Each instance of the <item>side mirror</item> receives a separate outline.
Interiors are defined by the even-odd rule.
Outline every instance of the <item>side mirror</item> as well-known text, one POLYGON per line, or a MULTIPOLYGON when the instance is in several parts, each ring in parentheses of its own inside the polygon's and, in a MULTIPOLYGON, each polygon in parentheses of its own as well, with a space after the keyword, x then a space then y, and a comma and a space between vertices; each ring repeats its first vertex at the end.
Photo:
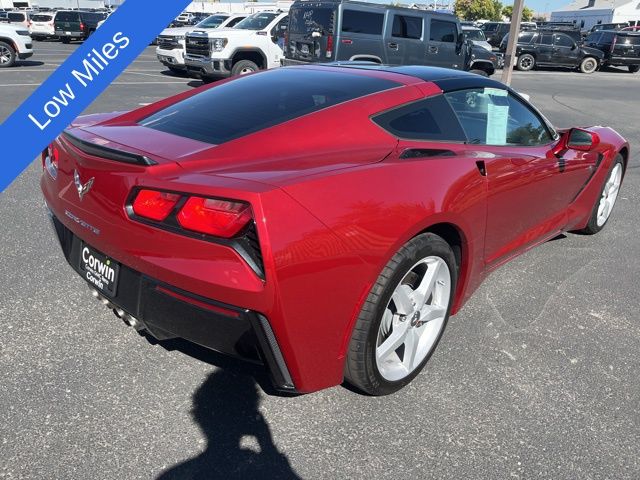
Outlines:
POLYGON ((581 151, 590 151, 600 144, 600 139, 597 134, 584 129, 574 128, 568 132, 566 142, 566 147, 570 149, 581 151))
POLYGON ((571 48, 572 51, 576 49, 577 49, 577 44, 574 43, 571 48))

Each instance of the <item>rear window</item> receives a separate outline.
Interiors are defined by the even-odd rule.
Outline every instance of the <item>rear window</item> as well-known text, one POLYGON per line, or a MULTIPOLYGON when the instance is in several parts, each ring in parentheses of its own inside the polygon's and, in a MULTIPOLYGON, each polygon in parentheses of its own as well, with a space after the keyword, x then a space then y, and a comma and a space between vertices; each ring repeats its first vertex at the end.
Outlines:
POLYGON ((618 44, 629 45, 640 45, 640 35, 633 35, 635 36, 627 35, 618 35, 617 38, 617 42, 618 44))
POLYGON ((37 14, 31 17, 31 20, 35 22, 47 22, 52 20, 53 16, 51 15, 37 14))
POLYGON ((211 144, 221 144, 319 110, 366 95, 396 87, 397 83, 388 80, 340 72, 315 71, 287 68, 271 70, 260 74, 243 77, 202 92, 166 108, 140 121, 142 126, 211 144))
POLYGON ((76 12, 58 12, 56 16, 56 21, 65 22, 75 22, 79 21, 79 14, 76 12))
POLYGON ((308 34, 316 31, 322 33, 333 33, 333 28, 334 10, 329 8, 314 8, 307 7, 303 8, 295 8, 290 11, 290 19, 289 27, 291 33, 308 34))
POLYGON ((382 33, 384 18, 384 14, 360 11, 350 10, 345 9, 343 12, 342 23, 342 32, 378 35, 382 33))
POLYGON ((25 20, 25 14, 21 13, 8 12, 8 18, 10 21, 14 21, 21 22, 25 20))

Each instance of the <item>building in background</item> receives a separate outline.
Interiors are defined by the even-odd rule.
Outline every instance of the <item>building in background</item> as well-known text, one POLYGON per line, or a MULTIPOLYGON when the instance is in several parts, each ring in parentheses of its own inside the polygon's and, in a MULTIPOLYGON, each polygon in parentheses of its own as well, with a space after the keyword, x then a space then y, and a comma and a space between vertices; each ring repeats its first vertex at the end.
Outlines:
POLYGON ((553 11, 551 15, 551 21, 564 22, 573 22, 579 27, 584 30, 589 29, 595 25, 603 23, 633 22, 640 21, 640 0, 576 0, 568 6, 556 11, 553 11))

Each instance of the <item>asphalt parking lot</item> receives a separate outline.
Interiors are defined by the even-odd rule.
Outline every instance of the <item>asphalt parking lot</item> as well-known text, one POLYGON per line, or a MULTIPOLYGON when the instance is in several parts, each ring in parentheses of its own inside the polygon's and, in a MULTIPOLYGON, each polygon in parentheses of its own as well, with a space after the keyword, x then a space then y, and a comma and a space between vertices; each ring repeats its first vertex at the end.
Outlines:
MULTIPOLYGON (((640 276, 640 168, 638 117, 640 76, 613 70, 590 75, 554 71, 514 73, 514 88, 527 94, 556 126, 606 124, 616 129, 632 142, 632 158, 618 202, 607 229, 593 237, 569 234, 536 248, 494 272, 459 314, 452 318, 440 346, 421 375, 399 394, 382 398, 364 397, 342 386, 293 399, 265 394, 260 373, 213 354, 175 344, 172 350, 148 343, 91 297, 85 283, 67 266, 45 216, 38 184, 40 171, 36 161, 0 198, 1 243, 0 310, 0 478, 142 478, 439 478, 640 479, 640 298, 637 281, 640 276)), ((164 74, 150 47, 87 111, 92 112, 130 109, 199 85, 198 81, 164 74)), ((4 120, 76 46, 38 42, 36 55, 21 67, 0 71, 0 119, 4 120)))

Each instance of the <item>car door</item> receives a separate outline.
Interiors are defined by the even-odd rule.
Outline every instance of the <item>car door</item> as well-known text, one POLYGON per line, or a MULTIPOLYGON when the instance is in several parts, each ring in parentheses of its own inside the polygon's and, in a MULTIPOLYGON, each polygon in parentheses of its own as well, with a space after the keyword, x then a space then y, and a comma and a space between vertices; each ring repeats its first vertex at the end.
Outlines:
POLYGON ((574 41, 568 35, 561 33, 557 33, 553 35, 553 58, 555 62, 560 65, 571 66, 576 66, 579 62, 579 53, 580 51, 574 41))
POLYGON ((553 33, 543 33, 539 35, 536 47, 537 54, 536 57, 536 63, 541 64, 547 64, 554 63, 553 54, 553 33))
POLYGON ((385 39, 385 47, 387 51, 387 62, 392 65, 419 65, 424 63, 425 55, 425 45, 423 41, 423 18, 419 16, 413 16, 396 13, 392 15, 392 28, 386 30, 391 32, 391 35, 385 39))
POLYGON ((516 252, 562 230, 565 226, 568 218, 567 208, 587 182, 597 161, 597 156, 589 153, 583 155, 574 151, 555 152, 559 141, 555 133, 541 115, 524 102, 506 90, 487 88, 454 91, 444 94, 457 115, 465 131, 469 144, 477 145, 478 156, 484 161, 488 182, 488 200, 487 233, 485 241, 485 259, 488 265, 498 264, 516 252))
POLYGON ((428 65, 450 68, 460 69, 464 67, 461 53, 458 49, 458 26, 455 22, 432 18, 429 20, 429 41, 427 45, 427 53, 426 57, 428 65))
POLYGON ((289 16, 282 16, 269 31, 270 41, 268 45, 268 64, 267 68, 274 68, 280 66, 280 61, 284 56, 285 37, 289 22, 289 16))

